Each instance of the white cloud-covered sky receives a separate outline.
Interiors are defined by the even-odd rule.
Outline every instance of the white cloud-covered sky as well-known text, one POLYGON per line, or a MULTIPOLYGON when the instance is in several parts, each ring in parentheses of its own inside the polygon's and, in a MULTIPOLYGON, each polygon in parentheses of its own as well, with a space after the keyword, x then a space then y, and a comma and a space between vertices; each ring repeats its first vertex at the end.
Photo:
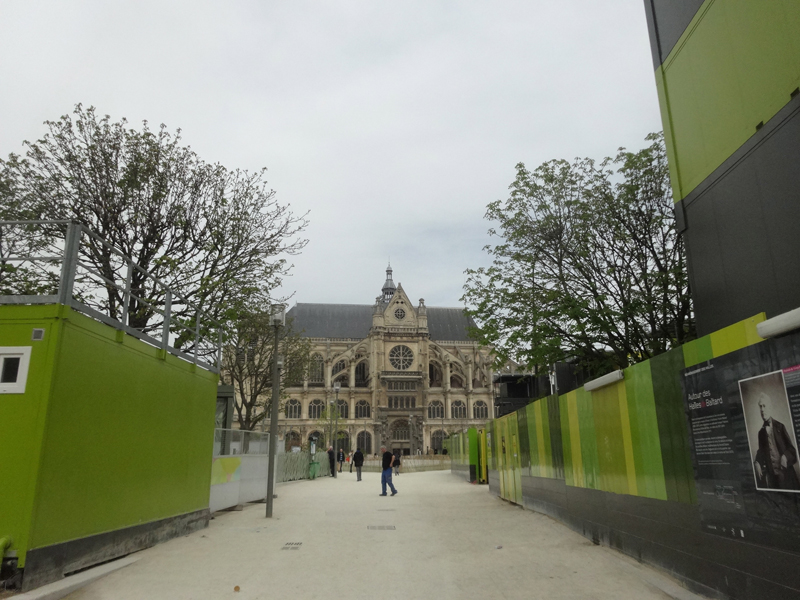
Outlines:
POLYGON ((78 102, 135 125, 144 120, 182 129, 183 137, 206 161, 252 170, 267 166, 270 186, 298 213, 310 211, 309 244, 298 258, 284 291, 296 293, 294 301, 369 304, 380 291, 389 257, 395 274, 413 300, 423 296, 429 306, 458 306, 466 268, 487 264, 485 205, 506 195, 518 161, 531 168, 548 159, 614 155, 618 147, 640 148, 646 134, 661 128, 642 0, 535 0, 287 1, 139 1, 133 2, 0 0, 0 155, 23 151, 22 141, 43 136, 42 122, 70 112, 78 102))

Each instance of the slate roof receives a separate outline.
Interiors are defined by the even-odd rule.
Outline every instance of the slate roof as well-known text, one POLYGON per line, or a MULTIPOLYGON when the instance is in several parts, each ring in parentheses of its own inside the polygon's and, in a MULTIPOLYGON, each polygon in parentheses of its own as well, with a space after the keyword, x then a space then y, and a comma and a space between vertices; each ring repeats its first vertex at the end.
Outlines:
MULTIPOLYGON (((304 336, 320 338, 366 338, 372 325, 372 306, 367 305, 298 303, 287 312, 287 317, 293 319, 293 328, 297 331, 302 331, 304 336)), ((469 341, 466 328, 475 324, 466 316, 461 308, 449 308, 427 307, 428 325, 431 339, 446 341, 469 341)))

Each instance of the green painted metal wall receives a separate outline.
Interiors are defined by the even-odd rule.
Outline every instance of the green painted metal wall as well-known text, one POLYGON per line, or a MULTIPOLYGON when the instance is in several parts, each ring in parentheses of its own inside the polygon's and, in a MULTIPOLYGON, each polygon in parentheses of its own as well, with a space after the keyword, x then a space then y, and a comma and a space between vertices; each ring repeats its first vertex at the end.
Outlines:
POLYGON ((626 369, 624 380, 591 392, 581 388, 561 396, 541 399, 512 414, 491 422, 489 429, 493 434, 495 460, 490 460, 490 469, 498 471, 502 498, 521 503, 517 473, 552 479, 563 479, 570 486, 685 503, 696 503, 696 494, 679 372, 685 368, 759 342, 756 325, 766 317, 761 314, 689 343, 681 347, 626 369), (518 462, 509 446, 516 427, 519 436, 525 440, 518 462), (503 437, 507 440, 505 449, 499 446, 503 437))
POLYGON ((52 381, 52 367, 60 329, 57 325, 58 306, 46 306, 36 310, 29 307, 0 307, 0 346, 31 346, 31 356, 25 394, 0 394, 0 438, 3 447, 0 467, 0 537, 10 535, 14 540, 10 551, 15 551, 24 565, 24 551, 29 547, 30 533, 42 439, 46 418, 47 400, 52 381), (32 341, 32 328, 45 328, 45 338, 40 341, 32 341))
POLYGON ((769 121, 790 99, 790 95, 800 83, 800 3, 795 0, 706 0, 669 55, 655 72, 669 157, 674 197, 676 202, 684 198, 754 134, 758 123, 769 121))
POLYGON ((19 467, 9 467, 6 459, 0 463, 0 475, 21 493, 11 495, 10 506, 0 505, 0 533, 12 528, 21 567, 27 550, 208 508, 217 376, 167 354, 164 359, 161 351, 78 313, 60 306, 0 307, 0 345, 33 345, 29 386, 23 398, 0 397, 0 414, 8 447, 17 448, 19 467), (30 342, 31 329, 35 326, 47 329, 44 342, 30 342), (6 515, 20 515, 22 519, 9 519, 6 515))

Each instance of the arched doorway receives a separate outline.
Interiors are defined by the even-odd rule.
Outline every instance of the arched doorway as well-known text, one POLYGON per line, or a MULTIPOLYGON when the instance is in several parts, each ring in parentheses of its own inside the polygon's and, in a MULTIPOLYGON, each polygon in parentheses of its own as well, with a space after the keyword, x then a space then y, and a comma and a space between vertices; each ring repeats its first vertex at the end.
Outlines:
POLYGON ((292 448, 298 448, 297 452, 301 447, 301 437, 299 433, 294 431, 291 431, 286 434, 285 441, 285 451, 288 452, 296 451, 292 448))
POLYGON ((308 435, 309 446, 310 448, 312 440, 315 443, 317 452, 327 450, 325 443, 325 437, 323 433, 319 431, 313 431, 308 435))
POLYGON ((441 454, 443 447, 443 442, 446 436, 445 432, 442 430, 435 430, 431 435, 431 446, 435 454, 441 454))
POLYGON ((336 443, 335 450, 337 453, 340 448, 347 454, 350 450, 350 437, 348 432, 344 431, 338 431, 336 435, 336 443))
POLYGON ((398 419, 391 425, 391 439, 392 437, 391 448, 393 453, 401 452, 401 454, 408 455, 411 453, 410 442, 410 429, 408 420, 402 419, 398 419))
POLYGON ((366 431, 362 431, 357 434, 357 447, 360 448, 363 454, 368 455, 372 454, 372 437, 370 432, 366 431))

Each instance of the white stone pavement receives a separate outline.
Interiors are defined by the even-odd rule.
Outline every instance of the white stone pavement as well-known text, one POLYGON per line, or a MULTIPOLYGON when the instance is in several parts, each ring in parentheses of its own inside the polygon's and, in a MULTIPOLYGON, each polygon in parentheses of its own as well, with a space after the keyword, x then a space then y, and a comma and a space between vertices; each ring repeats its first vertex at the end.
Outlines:
POLYGON ((348 599, 472 599, 632 599, 697 598, 668 578, 609 549, 599 547, 548 517, 515 507, 491 495, 486 486, 471 485, 448 471, 404 474, 394 478, 399 495, 379 498, 380 475, 365 472, 363 482, 356 482, 354 474, 279 485, 274 519, 266 520, 264 504, 247 505, 242 512, 218 513, 207 529, 137 553, 139 560, 68 596, 71 600, 186 599, 240 600, 301 598, 348 599), (369 526, 392 526, 396 529, 369 529, 369 526))

